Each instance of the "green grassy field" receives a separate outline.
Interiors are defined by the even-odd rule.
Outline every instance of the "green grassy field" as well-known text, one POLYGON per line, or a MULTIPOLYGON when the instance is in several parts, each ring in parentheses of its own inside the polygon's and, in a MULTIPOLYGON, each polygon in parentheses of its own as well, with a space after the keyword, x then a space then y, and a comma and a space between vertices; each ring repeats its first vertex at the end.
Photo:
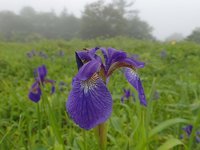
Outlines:
POLYGON ((68 116, 65 106, 71 86, 72 78, 76 75, 77 69, 74 55, 74 51, 98 46, 107 47, 111 47, 126 51, 129 55, 139 54, 139 60, 147 63, 144 68, 139 70, 148 103, 147 107, 141 106, 138 101, 136 91, 126 80, 121 69, 113 74, 107 87, 111 92, 114 103, 113 108, 112 116, 107 122, 108 127, 107 144, 107 149, 116 150, 156 150, 154 149, 165 150, 170 149, 181 150, 185 149, 196 150, 200 150, 200 144, 196 142, 196 132, 199 130, 200 114, 200 45, 187 42, 182 42, 174 44, 168 43, 160 43, 134 40, 120 37, 106 40, 99 39, 86 41, 77 40, 65 41, 42 41, 35 43, 0 43, 0 150, 21 150, 25 149, 36 150, 59 149, 86 150, 94 150, 98 149, 98 143, 93 130, 85 131, 77 126, 68 116), (34 81, 33 70, 44 63, 48 70, 48 78, 56 81, 56 90, 54 94, 50 96, 49 93, 50 85, 46 85, 44 94, 49 102, 52 110, 43 106, 42 100, 37 104, 28 99, 28 93, 30 88, 34 81), (136 101, 130 99, 122 104, 120 100, 123 93, 123 88, 130 89, 136 96, 136 101), (190 124, 194 125, 192 134, 188 138, 183 128, 190 124), (30 58, 26 54, 32 50, 36 50, 36 55, 30 58), (60 50, 64 52, 63 56, 59 55, 60 50), (61 86, 59 82, 64 82, 65 84, 61 86), (53 120, 49 114, 50 111, 53 117, 53 120), (41 52, 47 54, 41 56, 41 52), (182 139, 179 136, 184 135, 182 139), (60 138, 62 142, 58 142, 60 138), (165 54, 160 54, 164 51, 165 54))

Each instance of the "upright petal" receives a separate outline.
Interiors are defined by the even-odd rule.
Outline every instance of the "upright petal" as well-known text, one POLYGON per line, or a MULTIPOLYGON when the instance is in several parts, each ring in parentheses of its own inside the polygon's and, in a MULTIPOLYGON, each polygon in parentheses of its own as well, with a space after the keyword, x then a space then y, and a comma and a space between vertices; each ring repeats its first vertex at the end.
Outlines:
POLYGON ((142 84, 139 77, 134 70, 130 69, 131 68, 126 68, 125 72, 125 76, 130 84, 137 90, 139 98, 141 104, 145 106, 147 105, 146 99, 143 87, 142 88, 142 84))
POLYGON ((82 128, 88 130, 95 127, 97 125, 104 122, 110 117, 112 110, 112 98, 110 93, 104 83, 98 76, 96 72, 91 78, 85 81, 82 81, 76 78, 74 78, 73 87, 69 95, 68 100, 66 106, 68 112, 70 116, 76 124, 77 124, 82 128))
POLYGON ((192 132, 193 126, 191 125, 187 125, 189 126, 186 126, 183 130, 186 132, 187 136, 190 136, 192 132))
POLYGON ((83 63, 81 59, 77 53, 78 52, 75 52, 76 60, 78 71, 83 65, 83 63))
POLYGON ((88 62, 81 67, 76 77, 77 78, 80 80, 86 80, 90 78, 94 73, 99 71, 100 69, 101 63, 100 65, 99 61, 95 60, 92 60, 88 62))
POLYGON ((37 82, 35 82, 32 86, 29 92, 29 96, 28 94, 29 98, 30 99, 34 102, 38 102, 40 100, 41 94, 41 90, 39 86, 39 83, 37 82))
POLYGON ((76 51, 76 53, 80 59, 84 62, 87 62, 95 58, 96 54, 95 56, 96 51, 100 48, 96 47, 95 48, 83 50, 81 51, 76 51))
POLYGON ((41 81, 39 82, 44 82, 44 80, 47 74, 47 70, 45 66, 46 65, 41 65, 43 66, 38 67, 37 71, 39 80, 41 81))

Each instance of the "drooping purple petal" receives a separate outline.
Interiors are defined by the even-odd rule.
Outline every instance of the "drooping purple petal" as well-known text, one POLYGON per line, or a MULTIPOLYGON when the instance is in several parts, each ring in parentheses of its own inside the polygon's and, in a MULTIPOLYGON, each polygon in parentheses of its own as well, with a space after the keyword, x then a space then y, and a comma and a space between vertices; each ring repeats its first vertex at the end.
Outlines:
POLYGON ((47 74, 47 70, 45 66, 46 65, 41 65, 43 66, 38 67, 37 71, 39 80, 41 81, 39 82, 44 82, 44 80, 47 74))
POLYGON ((141 104, 145 106, 147 105, 146 99, 143 87, 142 88, 142 84, 139 77, 135 72, 135 71, 129 68, 126 68, 125 72, 125 76, 128 82, 137 90, 139 98, 141 104))
POLYGON ((41 90, 39 86, 39 83, 37 82, 35 82, 32 86, 29 92, 29 96, 28 94, 29 99, 30 99, 35 102, 38 102, 40 100, 41 94, 41 90))
POLYGON ((95 127, 97 125, 104 122, 110 117, 112 110, 112 98, 110 93, 104 83, 98 76, 99 75, 95 74, 89 79, 85 81, 78 80, 77 78, 74 78, 73 87, 69 95, 68 100, 66 106, 68 112, 73 121, 77 124, 82 128, 88 130, 95 127))
POLYGON ((119 60, 119 62, 128 64, 135 67, 136 68, 142 68, 146 65, 145 64, 144 62, 140 62, 136 60, 132 59, 134 58, 128 58, 127 56, 127 58, 119 60))
POLYGON ((107 57, 106 68, 107 72, 108 71, 111 65, 114 63, 124 59, 127 57, 126 53, 122 51, 119 51, 113 48, 108 48, 107 51, 107 55, 108 59, 107 57))
POLYGON ((101 64, 98 62, 100 61, 98 61, 94 59, 95 60, 92 60, 83 65, 80 69, 76 77, 77 78, 80 80, 86 80, 90 78, 94 73, 100 70, 100 68, 101 64))
POLYGON ((106 71, 107 76, 109 76, 117 69, 121 67, 127 67, 132 69, 141 68, 145 66, 144 62, 140 62, 132 58, 127 57, 127 54, 126 53, 122 51, 118 51, 112 48, 108 48, 108 52, 107 56, 108 56, 106 67, 106 69, 107 73, 106 71))

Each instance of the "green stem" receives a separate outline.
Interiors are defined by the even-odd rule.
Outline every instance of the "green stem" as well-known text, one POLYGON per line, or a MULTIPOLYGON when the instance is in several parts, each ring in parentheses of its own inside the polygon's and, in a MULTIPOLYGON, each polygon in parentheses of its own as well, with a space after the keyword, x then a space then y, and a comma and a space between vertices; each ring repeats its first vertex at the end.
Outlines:
POLYGON ((86 132, 87 131, 83 130, 83 134, 84 142, 84 150, 87 150, 87 143, 86 132))
POLYGON ((56 139, 60 145, 62 145, 63 150, 64 150, 64 144, 63 140, 61 136, 61 133, 59 129, 60 129, 54 114, 51 106, 49 102, 49 101, 45 95, 44 93, 42 96, 42 100, 44 103, 43 108, 44 106, 44 111, 45 109, 45 105, 47 108, 47 113, 49 120, 49 122, 52 128, 53 132, 55 135, 56 139))
POLYGON ((48 100, 46 100, 49 112, 48 110, 48 113, 50 121, 51 124, 54 132, 59 143, 62 144, 63 144, 63 143, 59 129, 59 128, 56 122, 57 122, 54 113, 53 115, 53 111, 48 100))
POLYGON ((38 135, 39 143, 41 143, 41 134, 42 136, 41 131, 41 117, 40 108, 39 104, 40 106, 39 102, 37 105, 37 109, 38 121, 38 128, 39 134, 38 135))
POLYGON ((96 134, 98 139, 100 150, 106 150, 107 140, 107 129, 106 122, 99 124, 96 128, 96 134))

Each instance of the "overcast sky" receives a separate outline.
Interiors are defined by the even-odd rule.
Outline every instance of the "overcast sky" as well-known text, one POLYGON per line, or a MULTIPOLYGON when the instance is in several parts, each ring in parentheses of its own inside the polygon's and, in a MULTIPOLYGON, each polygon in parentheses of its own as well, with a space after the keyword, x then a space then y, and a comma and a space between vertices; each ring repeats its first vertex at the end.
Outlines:
MULTIPOLYGON (((200 26, 200 0, 135 0, 135 5, 134 3, 133 8, 140 11, 139 15, 141 19, 146 21, 154 28, 153 35, 162 40, 173 33, 181 33, 185 36, 191 33, 193 29, 200 26)), ((33 7, 36 11, 49 11, 53 10, 59 14, 61 10, 65 7, 70 13, 74 13, 75 15, 79 16, 83 10, 85 4, 96 1, 97 0, 0 0, 0 11, 5 10, 11 10, 17 12, 24 6, 29 6, 33 7)), ((112 0, 106 0, 107 2, 112 0)))

